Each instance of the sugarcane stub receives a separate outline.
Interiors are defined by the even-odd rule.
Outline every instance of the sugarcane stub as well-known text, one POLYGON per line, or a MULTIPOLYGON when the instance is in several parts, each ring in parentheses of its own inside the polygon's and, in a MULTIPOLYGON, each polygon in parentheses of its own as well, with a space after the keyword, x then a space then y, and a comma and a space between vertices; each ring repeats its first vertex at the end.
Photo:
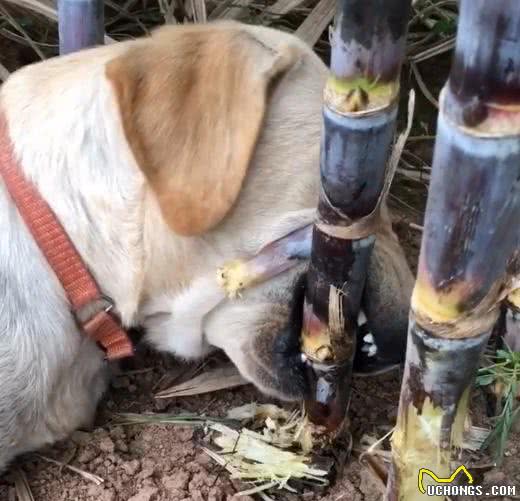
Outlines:
POLYGON ((518 50, 518 39, 520 35, 517 8, 510 0, 476 0, 472 2, 461 2, 457 43, 449 83, 444 91, 446 103, 445 110, 446 116, 461 127, 468 134, 483 137, 502 137, 520 134, 520 72, 518 50), (475 29, 478 29, 480 43, 475 43, 475 29))

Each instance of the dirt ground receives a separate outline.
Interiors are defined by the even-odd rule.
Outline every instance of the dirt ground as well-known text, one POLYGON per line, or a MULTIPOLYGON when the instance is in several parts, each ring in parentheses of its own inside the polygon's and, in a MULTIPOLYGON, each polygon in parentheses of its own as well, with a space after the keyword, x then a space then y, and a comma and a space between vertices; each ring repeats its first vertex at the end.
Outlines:
MULTIPOLYGON (((268 401, 251 386, 197 396, 163 400, 155 399, 153 395, 181 374, 187 375, 193 367, 179 364, 169 357, 143 352, 114 379, 109 392, 101 404, 95 428, 91 431, 78 431, 68 440, 42 452, 46 456, 100 476, 104 482, 99 486, 75 473, 32 455, 20 459, 11 470, 22 469, 25 473, 35 501, 229 501, 245 486, 234 481, 201 450, 200 439, 194 429, 172 425, 113 425, 114 412, 165 412, 177 414, 185 411, 213 416, 223 416, 228 408, 246 403, 268 401)), ((396 372, 372 378, 356 378, 353 383, 351 410, 352 431, 356 440, 365 434, 381 438, 394 425, 397 413, 400 374, 396 372)), ((354 452, 336 484, 325 493, 307 492, 297 495, 272 496, 278 500, 375 501, 382 499, 381 483, 360 463, 354 446, 354 452)), ((488 458, 484 455, 471 455, 468 459, 479 482, 520 486, 520 433, 511 438, 504 464, 500 470, 491 470, 488 458)), ((475 424, 486 425, 484 394, 477 391, 471 408, 475 424)), ((16 500, 13 476, 9 473, 0 479, 0 501, 16 500)), ((207 364, 206 369, 222 362, 220 358, 207 364)), ((246 501, 254 498, 241 497, 246 501)), ((494 498, 507 500, 517 498, 494 498)))

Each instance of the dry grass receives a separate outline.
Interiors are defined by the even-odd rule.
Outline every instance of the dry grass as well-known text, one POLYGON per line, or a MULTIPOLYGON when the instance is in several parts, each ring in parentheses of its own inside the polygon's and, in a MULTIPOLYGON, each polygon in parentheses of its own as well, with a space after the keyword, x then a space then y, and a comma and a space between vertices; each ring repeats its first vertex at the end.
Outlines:
POLYGON ((231 365, 228 365, 203 372, 188 380, 169 387, 157 393, 155 397, 159 399, 189 396, 199 395, 216 391, 223 389, 235 388, 249 383, 243 378, 235 367, 231 365))
POLYGON ((104 479, 97 475, 91 473, 87 471, 66 463, 48 457, 40 454, 34 455, 46 462, 59 466, 60 470, 64 468, 69 470, 79 475, 86 480, 95 484, 96 485, 101 485, 104 481, 104 479))

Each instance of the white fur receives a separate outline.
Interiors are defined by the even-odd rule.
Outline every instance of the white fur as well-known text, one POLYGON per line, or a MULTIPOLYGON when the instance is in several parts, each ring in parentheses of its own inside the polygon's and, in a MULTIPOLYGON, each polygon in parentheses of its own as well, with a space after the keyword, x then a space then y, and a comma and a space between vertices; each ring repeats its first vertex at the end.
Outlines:
MULTIPOLYGON (((324 65, 302 44, 305 61, 289 73, 275 91, 246 185, 232 214, 216 230, 198 238, 181 238, 171 233, 162 219, 156 199, 147 186, 124 137, 113 93, 103 73, 106 63, 133 42, 127 42, 51 60, 19 70, 0 88, 0 109, 5 113, 16 154, 23 170, 51 206, 102 288, 113 299, 126 327, 142 323, 150 328, 149 341, 159 348, 186 358, 201 356, 211 349, 210 344, 226 349, 240 368, 243 355, 237 347, 266 308, 220 304, 218 323, 205 338, 205 316, 220 302, 213 279, 217 266, 230 259, 251 254, 271 240, 312 220, 317 198, 321 95, 325 73, 324 65), (220 331, 226 323, 243 333, 234 339, 220 331)), ((106 370, 99 349, 77 331, 61 287, 25 227, 0 180, 0 436, 0 471, 14 455, 60 439, 90 419, 106 384, 106 370)), ((288 35, 261 28, 248 28, 262 39, 290 39, 288 35)))

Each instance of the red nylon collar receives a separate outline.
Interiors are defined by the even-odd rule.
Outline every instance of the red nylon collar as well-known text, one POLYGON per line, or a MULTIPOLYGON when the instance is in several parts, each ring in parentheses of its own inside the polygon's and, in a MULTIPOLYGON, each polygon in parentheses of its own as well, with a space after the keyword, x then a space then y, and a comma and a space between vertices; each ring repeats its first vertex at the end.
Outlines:
POLYGON ((21 216, 44 256, 60 282, 70 303, 72 312, 79 326, 86 335, 95 341, 105 350, 107 359, 113 360, 131 356, 134 352, 132 343, 117 317, 111 311, 113 304, 101 291, 63 227, 52 210, 31 182, 25 178, 15 158, 5 117, 0 113, 0 174, 3 178, 5 185, 21 216), (84 319, 86 312, 90 317, 84 319))

